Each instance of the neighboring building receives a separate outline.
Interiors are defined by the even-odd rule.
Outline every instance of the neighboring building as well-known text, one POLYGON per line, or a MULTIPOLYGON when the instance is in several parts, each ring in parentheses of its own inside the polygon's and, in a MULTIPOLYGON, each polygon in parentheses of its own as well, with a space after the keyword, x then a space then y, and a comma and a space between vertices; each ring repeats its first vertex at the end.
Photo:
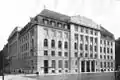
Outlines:
POLYGON ((10 70, 14 72, 23 71, 29 73, 34 73, 39 72, 39 74, 70 73, 77 74, 75 73, 82 72, 104 72, 102 71, 109 72, 113 72, 114 70, 115 50, 115 43, 113 34, 109 32, 105 29, 91 20, 87 18, 79 16, 75 16, 69 17, 69 16, 58 13, 45 9, 42 12, 33 18, 31 20, 24 28, 19 31, 18 31, 16 27, 8 39, 8 48, 11 59, 11 61, 10 70), (19 63, 20 67, 15 67, 18 65, 13 65, 19 63), (104 41, 107 44, 103 44, 104 41), (105 47, 105 51, 104 53, 104 49, 105 47))
POLYGON ((100 34, 101 34, 100 39, 100 66, 101 70, 103 70, 107 72, 112 71, 116 70, 115 69, 115 40, 114 35, 105 29, 106 28, 101 27, 100 34))
POLYGON ((118 38, 115 42, 115 65, 116 63, 115 67, 116 65, 116 70, 120 70, 120 38, 118 38))

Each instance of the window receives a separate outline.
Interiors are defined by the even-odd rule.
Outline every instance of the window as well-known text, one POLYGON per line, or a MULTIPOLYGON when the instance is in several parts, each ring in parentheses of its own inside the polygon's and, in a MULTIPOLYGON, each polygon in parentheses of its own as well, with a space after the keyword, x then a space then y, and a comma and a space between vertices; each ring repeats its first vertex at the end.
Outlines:
POLYGON ((83 57, 83 53, 80 53, 80 57, 83 57))
POLYGON ((58 33, 58 37, 61 38, 62 38, 62 32, 60 30, 58 33))
POLYGON ((93 54, 91 52, 90 57, 93 58, 93 54))
POLYGON ((97 52, 97 46, 94 46, 95 52, 97 52))
POLYGON ((47 25, 48 23, 49 25, 49 21, 47 19, 43 19, 43 23, 47 25))
POLYGON ((76 51, 74 55, 76 57, 78 57, 78 53, 76 51))
POLYGON ((85 45, 85 49, 87 52, 88 49, 88 45, 86 43, 85 45))
POLYGON ((109 48, 107 48, 107 52, 109 55, 109 48))
POLYGON ((102 40, 100 40, 101 45, 102 44, 102 40))
POLYGON ((68 62, 69 61, 65 60, 65 68, 68 68, 68 62))
POLYGON ((111 47, 111 55, 113 53, 113 49, 111 47))
POLYGON ((68 39, 68 33, 66 32, 64 33, 65 39, 68 39))
POLYGON ((90 51, 93 51, 93 47, 94 46, 90 45, 90 51))
POLYGON ((106 48, 104 46, 104 53, 106 53, 106 48))
POLYGON ((48 29, 45 28, 44 31, 44 35, 47 36, 48 36, 48 29))
POLYGON ((51 51, 51 55, 54 56, 55 56, 55 51, 51 51))
POLYGON ((111 62, 111 68, 113 68, 113 62, 111 62))
POLYGON ((93 37, 90 37, 90 42, 94 43, 93 42, 93 37))
POLYGON ((46 56, 48 55, 48 51, 46 49, 44 52, 45 57, 46 56))
POLYGON ((111 43, 111 47, 113 45, 112 41, 111 43))
POLYGON ((109 60, 109 55, 107 57, 109 60))
POLYGON ((99 64, 101 64, 101 68, 103 68, 102 62, 99 64))
POLYGON ((92 36, 93 34, 93 30, 91 28, 90 33, 92 36))
POLYGON ((51 30, 51 36, 54 37, 56 36, 56 34, 55 30, 51 30))
POLYGON ((104 68, 106 68, 106 62, 104 62, 104 68))
POLYGON ((62 52, 59 51, 58 54, 58 56, 62 56, 62 52))
POLYGON ((88 36, 85 36, 85 39, 87 43, 88 41, 88 36))
POLYGON ((52 40, 51 43, 51 47, 54 48, 55 48, 55 40, 52 40))
POLYGON ((104 54, 104 59, 106 59, 106 56, 104 54))
POLYGON ((62 42, 60 41, 58 41, 58 48, 60 48, 61 50, 62 46, 62 42))
POLYGON ((109 41, 108 40, 107 45, 109 45, 109 41))
POLYGON ((75 25, 75 31, 78 31, 78 27, 79 26, 75 25))
POLYGON ((102 54, 102 47, 100 47, 100 51, 102 54))
POLYGON ((83 44, 80 44, 80 50, 83 50, 83 44))
POLYGON ((48 40, 46 39, 44 39, 44 47, 48 47, 48 40))
POLYGON ((55 26, 55 22, 54 21, 50 21, 50 24, 53 26, 55 26))
POLYGON ((113 59, 113 56, 111 56, 111 59, 113 59))
POLYGON ((95 43, 97 44, 97 40, 98 41, 96 37, 95 39, 95 43))
POLYGON ((83 35, 80 35, 80 40, 83 41, 83 35))
POLYGON ((106 45, 106 41, 104 39, 104 45, 106 45))
POLYGON ((85 53, 85 57, 88 57, 88 53, 85 53))
POLYGON ((66 50, 68 48, 68 44, 69 43, 65 42, 64 47, 66 50))
POLYGON ((62 26, 62 24, 58 22, 57 25, 57 26, 61 28, 62 26))
POLYGON ((100 55, 101 60, 102 59, 102 55, 100 55))
POLYGON ((98 32, 96 30, 95 33, 96 37, 98 34, 98 32))
POLYGON ((82 26, 80 31, 83 33, 84 32, 84 28, 82 26))
POLYGON ((55 60, 52 60, 52 68, 55 68, 56 64, 55 60))
POLYGON ((86 30, 86 34, 88 34, 88 28, 86 28, 85 32, 86 30))
POLYGON ((74 49, 77 49, 78 48, 77 43, 74 43, 74 49))
POLYGON ((68 52, 65 52, 64 55, 66 57, 68 57, 68 52))
POLYGON ((58 67, 61 68, 64 66, 61 64, 63 64, 62 60, 59 60, 58 63, 58 67))
POLYGON ((74 34, 75 40, 78 40, 78 34, 74 34))
POLYGON ((96 53, 95 55, 95 59, 98 57, 96 53))

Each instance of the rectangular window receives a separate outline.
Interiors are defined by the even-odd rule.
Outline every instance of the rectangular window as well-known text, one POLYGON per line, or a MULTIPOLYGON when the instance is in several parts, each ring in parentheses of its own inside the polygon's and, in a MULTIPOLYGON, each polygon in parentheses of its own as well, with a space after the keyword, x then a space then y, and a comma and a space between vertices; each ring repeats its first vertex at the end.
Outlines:
POLYGON ((76 51, 74 55, 76 57, 78 57, 78 53, 76 51))
POLYGON ((82 34, 84 32, 84 28, 82 27, 80 29, 82 30, 80 30, 82 34))
POLYGON ((51 51, 51 55, 54 56, 55 56, 55 51, 51 51))
POLYGON ((88 29, 87 27, 85 31, 86 33, 87 35, 88 33, 88 29))
POLYGON ((87 43, 88 41, 88 36, 85 36, 85 39, 87 43))
POLYGON ((58 54, 58 56, 62 56, 62 52, 59 51, 58 54))
POLYGON ((90 33, 92 36, 93 34, 93 30, 91 28, 90 33))
POLYGON ((80 40, 83 41, 83 35, 80 35, 80 40))
POLYGON ((60 61, 59 59, 58 63, 58 67, 61 68, 64 66, 61 64, 63 64, 61 59, 60 61))
POLYGON ((56 67, 56 63, 55 60, 52 60, 52 68, 55 68, 56 67))
POLYGON ((100 51, 102 54, 102 47, 100 47, 100 51))
POLYGON ((66 57, 68 57, 68 52, 65 52, 64 55, 66 57))
POLYGON ((80 50, 83 50, 83 44, 80 44, 80 50))
POLYGON ((46 56, 48 55, 48 51, 46 49, 44 52, 45 57, 46 56))
POLYGON ((95 40, 96 45, 98 41, 96 37, 95 40))
POLYGON ((74 34, 75 40, 78 40, 78 34, 74 34))
POLYGON ((97 52, 97 46, 94 46, 95 52, 97 52))
POLYGON ((65 60, 65 68, 68 68, 68 60, 65 60))
POLYGON ((85 49, 87 52, 88 49, 88 45, 86 43, 85 45, 85 49))
POLYGON ((78 31, 78 27, 79 26, 75 25, 75 31, 78 31))

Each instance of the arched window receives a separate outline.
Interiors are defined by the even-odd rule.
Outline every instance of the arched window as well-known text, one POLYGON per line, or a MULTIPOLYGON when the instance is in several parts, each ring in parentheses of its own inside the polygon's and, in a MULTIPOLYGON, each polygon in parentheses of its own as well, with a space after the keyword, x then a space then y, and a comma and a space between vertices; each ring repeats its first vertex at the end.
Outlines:
POLYGON ((60 41, 58 41, 58 48, 62 48, 62 42, 60 41))
POLYGON ((51 43, 51 47, 54 48, 55 46, 55 40, 52 40, 51 43))
POLYGON ((48 40, 46 39, 44 39, 44 47, 48 47, 48 40))
POLYGON ((65 42, 64 47, 66 50, 68 48, 68 44, 69 43, 65 42))

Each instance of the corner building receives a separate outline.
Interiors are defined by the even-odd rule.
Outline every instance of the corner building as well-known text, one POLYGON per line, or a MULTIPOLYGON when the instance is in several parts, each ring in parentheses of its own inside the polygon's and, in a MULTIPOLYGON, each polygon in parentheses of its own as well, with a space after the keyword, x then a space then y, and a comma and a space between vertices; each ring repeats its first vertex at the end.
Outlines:
MULTIPOLYGON (((17 49, 17 56, 15 56, 15 61, 19 61, 17 63, 22 64, 18 67, 14 66, 15 67, 10 70, 16 72, 21 71, 19 72, 34 73, 39 72, 39 74, 69 74, 86 73, 109 72, 113 72, 114 70, 115 48, 114 39, 114 35, 105 29, 101 26, 92 21, 92 20, 85 17, 79 16, 72 16, 72 17, 55 12, 45 9, 42 12, 33 18, 31 20, 26 26, 16 33, 20 34, 18 36, 18 43, 17 47, 20 49, 17 49), (102 43, 105 42, 106 44, 102 43)), ((10 40, 9 42, 8 40, 8 44, 10 47, 10 40)), ((12 60, 11 58, 11 62, 14 62, 13 58, 12 60)), ((11 49, 9 46, 9 52, 11 49)), ((8 38, 13 40, 15 39, 10 38, 8 38)), ((11 57, 13 56, 12 54, 11 57)))

